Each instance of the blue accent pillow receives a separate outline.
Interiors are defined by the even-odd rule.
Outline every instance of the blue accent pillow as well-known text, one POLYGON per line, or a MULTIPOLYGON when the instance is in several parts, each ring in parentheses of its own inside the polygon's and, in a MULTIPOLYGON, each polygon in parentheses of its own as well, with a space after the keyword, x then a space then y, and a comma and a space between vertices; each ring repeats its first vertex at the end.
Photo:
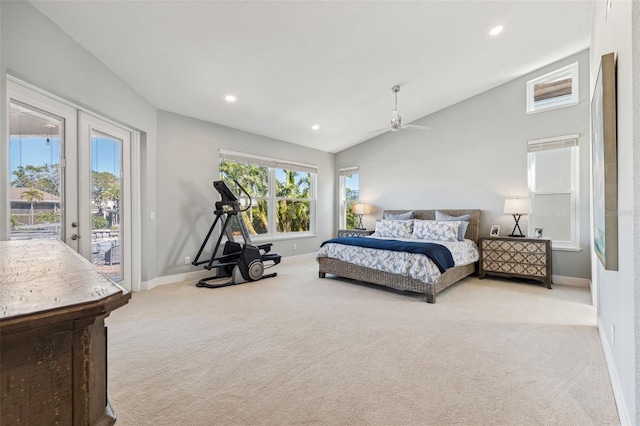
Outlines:
POLYGON ((469 215, 464 215, 456 217, 448 215, 439 211, 435 211, 435 220, 440 221, 462 221, 462 223, 458 229, 458 241, 464 241, 465 237, 466 231, 468 227, 471 216, 469 215))
POLYGON ((384 215, 384 219, 389 220, 410 220, 415 218, 415 211, 407 211, 407 212, 396 214, 392 214, 385 212, 384 215))

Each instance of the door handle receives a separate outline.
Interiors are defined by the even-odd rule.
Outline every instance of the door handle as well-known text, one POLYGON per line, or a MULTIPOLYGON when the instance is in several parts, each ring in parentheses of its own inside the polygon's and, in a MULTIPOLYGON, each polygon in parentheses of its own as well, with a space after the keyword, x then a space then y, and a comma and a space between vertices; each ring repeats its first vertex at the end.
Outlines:
POLYGON ((75 241, 76 240, 80 238, 80 236, 76 234, 72 234, 71 237, 71 239, 75 241))
POLYGON ((78 227, 78 223, 76 222, 72 222, 71 225, 72 228, 76 228, 78 227))

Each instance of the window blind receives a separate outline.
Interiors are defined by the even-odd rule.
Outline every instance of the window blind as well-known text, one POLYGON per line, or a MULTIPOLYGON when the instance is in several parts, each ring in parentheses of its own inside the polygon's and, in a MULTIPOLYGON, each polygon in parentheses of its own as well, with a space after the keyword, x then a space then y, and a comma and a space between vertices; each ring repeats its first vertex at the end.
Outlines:
POLYGON ((317 166, 272 158, 252 155, 230 151, 219 150, 219 157, 221 161, 233 162, 241 164, 248 164, 267 167, 299 171, 317 174, 317 166))
POLYGON ((528 152, 536 152, 552 150, 556 149, 574 147, 579 145, 579 134, 571 135, 556 138, 528 141, 528 152))
POLYGON ((343 168, 339 169, 339 176, 344 176, 346 177, 351 176, 358 173, 359 172, 359 168, 358 166, 355 166, 351 167, 343 168))

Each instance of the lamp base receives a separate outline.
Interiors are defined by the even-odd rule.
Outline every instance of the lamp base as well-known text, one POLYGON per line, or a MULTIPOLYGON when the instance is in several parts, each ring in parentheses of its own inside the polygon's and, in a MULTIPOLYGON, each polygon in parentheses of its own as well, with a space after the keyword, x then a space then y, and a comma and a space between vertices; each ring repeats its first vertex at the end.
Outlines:
POLYGON ((510 235, 507 236, 512 237, 525 237, 523 234, 521 229, 519 225, 519 221, 521 216, 520 214, 513 214, 513 216, 515 220, 515 225, 510 235), (519 234, 515 234, 517 228, 519 234))

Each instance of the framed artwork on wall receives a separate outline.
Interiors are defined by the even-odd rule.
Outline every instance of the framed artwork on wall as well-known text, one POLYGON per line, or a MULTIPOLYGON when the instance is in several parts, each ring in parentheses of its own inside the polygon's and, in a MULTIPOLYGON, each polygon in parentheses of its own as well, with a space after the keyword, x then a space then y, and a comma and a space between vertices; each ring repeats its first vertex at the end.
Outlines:
POLYGON ((594 240, 594 249, 603 266, 607 270, 618 270, 618 238, 617 181, 617 146, 616 123, 616 68, 614 52, 602 56, 591 105, 592 125, 593 192, 594 240))

